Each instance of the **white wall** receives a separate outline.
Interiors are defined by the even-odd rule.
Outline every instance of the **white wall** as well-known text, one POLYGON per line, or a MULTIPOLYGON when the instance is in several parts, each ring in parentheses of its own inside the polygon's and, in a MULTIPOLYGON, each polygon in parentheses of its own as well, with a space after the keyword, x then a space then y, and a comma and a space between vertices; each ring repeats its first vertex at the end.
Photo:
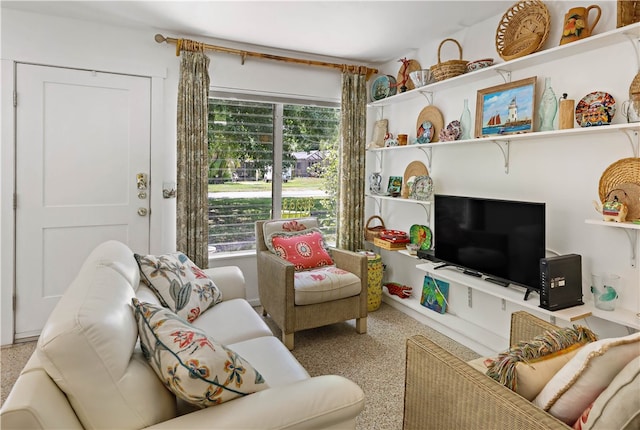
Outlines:
MULTIPOLYGON (((550 139, 537 141, 515 142, 511 145, 509 173, 505 175, 503 155, 493 142, 433 149, 432 173, 436 193, 545 202, 547 211, 547 247, 561 254, 573 253, 582 254, 583 290, 585 299, 591 300, 589 288, 591 272, 611 272, 621 276, 619 307, 640 312, 640 271, 631 266, 631 245, 624 231, 585 224, 585 219, 598 217, 591 202, 598 199, 598 183, 603 171, 616 160, 635 156, 623 132, 599 137, 550 139)), ((538 76, 538 98, 542 93, 545 77, 551 77, 551 84, 558 97, 565 92, 577 102, 591 91, 604 91, 612 94, 620 106, 628 97, 629 87, 640 65, 637 53, 630 42, 624 45, 594 50, 586 54, 538 65, 511 75, 511 81, 538 76)), ((515 309, 510 305, 503 311, 500 300, 474 295, 474 308, 466 308, 467 288, 451 288, 453 311, 464 318, 508 337, 509 314, 515 309)), ((502 77, 498 73, 463 87, 434 92, 433 104, 443 113, 445 125, 455 119, 459 119, 463 109, 463 100, 467 99, 474 119, 477 90, 504 83, 502 77)), ((487 57, 502 61, 495 49, 495 33, 501 14, 452 36, 463 46, 463 59, 470 61, 487 57)), ((374 119, 388 118, 390 133, 408 133, 415 138, 418 113, 428 104, 424 98, 416 98, 406 102, 380 108, 370 108, 369 125, 374 119)), ((404 256, 382 251, 384 260, 389 268, 386 279, 414 286, 414 294, 419 297, 423 274, 413 268, 415 261, 404 256)), ((412 224, 423 224, 427 222, 425 210, 406 204, 382 203, 382 216, 387 227, 407 231, 412 224)), ((406 165, 415 158, 427 164, 426 156, 418 150, 403 150, 384 154, 383 185, 390 175, 403 175, 406 165)), ((559 45, 562 18, 570 6, 565 2, 546 2, 551 14, 553 24, 544 49, 559 45)), ((593 34, 616 29, 616 2, 598 2, 604 12, 593 34)), ((440 40, 436 40, 411 53, 409 58, 416 58, 425 69, 437 62, 437 51, 440 40)), ((587 323, 604 335, 626 334, 626 330, 597 318, 588 318, 587 323)), ((447 43, 442 48, 442 61, 459 58, 455 44, 447 43)), ((381 70, 396 77, 399 66, 397 62, 391 62, 381 70)), ((378 170, 376 156, 368 154, 368 171, 378 170)), ((371 199, 367 199, 367 217, 376 210, 371 199)), ((619 112, 614 119, 614 123, 625 122, 619 112)), ((536 294, 529 300, 538 300, 536 294)))
MULTIPOLYGON (((14 142, 12 96, 14 62, 24 62, 152 77, 152 103, 151 218, 151 253, 175 251, 175 199, 162 199, 160 183, 176 180, 176 98, 180 58, 175 57, 175 45, 155 43, 154 36, 157 32, 169 37, 181 37, 162 30, 137 31, 89 22, 2 9, 1 24, 1 86, 0 93, 2 149, 0 155, 2 197, 0 203, 3 212, 0 221, 0 282, 1 344, 11 343, 13 339, 13 327, 12 296, 14 292, 13 251, 14 240, 12 198, 14 187, 14 142)), ((319 100, 340 101, 340 74, 338 70, 317 68, 248 58, 243 66, 239 57, 225 54, 212 53, 210 67, 211 85, 218 90, 246 91, 319 100)), ((244 270, 248 286, 248 298, 257 303, 257 291, 255 269, 255 257, 251 255, 235 259, 223 259, 217 265, 237 264, 244 270)), ((291 56, 290 53, 244 46, 244 49, 291 56)), ((241 46, 198 37, 200 41, 236 48, 241 46)), ((330 62, 342 62, 335 59, 318 57, 307 57, 330 62)))

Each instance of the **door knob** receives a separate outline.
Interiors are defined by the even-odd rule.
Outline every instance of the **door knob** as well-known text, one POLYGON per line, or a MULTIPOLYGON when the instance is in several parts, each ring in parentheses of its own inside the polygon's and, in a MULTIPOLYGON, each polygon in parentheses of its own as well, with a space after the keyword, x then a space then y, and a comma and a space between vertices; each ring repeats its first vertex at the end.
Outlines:
POLYGON ((137 212, 139 216, 146 216, 148 213, 148 209, 143 207, 140 207, 137 212))

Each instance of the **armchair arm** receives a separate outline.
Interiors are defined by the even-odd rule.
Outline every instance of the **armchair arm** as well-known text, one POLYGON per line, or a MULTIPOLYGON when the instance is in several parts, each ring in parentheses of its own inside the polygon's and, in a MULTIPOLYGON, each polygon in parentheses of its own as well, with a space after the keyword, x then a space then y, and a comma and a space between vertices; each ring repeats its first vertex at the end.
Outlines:
POLYGON ((571 429, 567 425, 535 406, 524 398, 476 370, 466 363, 423 336, 414 336, 407 340, 405 386, 404 429, 424 429, 428 428, 447 429, 490 429, 511 428, 523 430, 540 430, 571 429))
POLYGON ((285 309, 292 309, 295 304, 294 279, 295 267, 293 264, 277 256, 269 251, 257 251, 258 283, 259 297, 262 305, 266 311, 268 311, 279 327, 287 329, 289 331, 293 329, 294 321, 294 312, 285 312, 285 309))
POLYGON ((518 311, 513 313, 512 312, 510 331, 510 345, 515 345, 520 342, 530 340, 537 336, 542 334, 546 331, 550 331, 557 330, 559 327, 543 320, 524 311, 518 311))
POLYGON ((363 280, 365 285, 367 280, 367 256, 356 252, 335 248, 331 248, 330 251, 332 259, 338 268, 342 269, 355 274, 361 279, 363 280))
POLYGON ((355 419, 364 408, 364 394, 360 387, 348 379, 335 375, 323 375, 286 385, 265 390, 215 406, 193 412, 153 426, 148 429, 244 429, 312 429, 335 428, 355 428, 355 419))

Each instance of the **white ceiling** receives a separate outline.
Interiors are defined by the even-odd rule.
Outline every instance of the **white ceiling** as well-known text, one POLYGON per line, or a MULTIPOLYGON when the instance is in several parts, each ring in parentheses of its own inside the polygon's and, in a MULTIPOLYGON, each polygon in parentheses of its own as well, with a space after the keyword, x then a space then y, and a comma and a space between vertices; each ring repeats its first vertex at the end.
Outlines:
POLYGON ((119 26, 160 32, 166 37, 205 37, 370 63, 380 63, 390 61, 424 45, 426 40, 441 39, 467 26, 505 12, 514 2, 508 0, 488 1, 478 0, 456 1, 327 1, 276 1, 268 0, 248 1, 238 0, 216 1, 27 1, 1 1, 1 7, 98 22, 119 26))

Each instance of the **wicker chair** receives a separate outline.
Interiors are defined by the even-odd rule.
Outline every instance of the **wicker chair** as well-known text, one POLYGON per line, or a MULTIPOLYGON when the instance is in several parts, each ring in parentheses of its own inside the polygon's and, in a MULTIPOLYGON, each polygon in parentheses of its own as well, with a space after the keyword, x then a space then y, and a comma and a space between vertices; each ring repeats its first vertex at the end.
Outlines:
MULTIPOLYGON (((569 429, 571 428, 514 392, 488 377, 423 336, 414 336, 407 340, 404 412, 404 429, 409 430, 434 429, 501 429, 530 430, 569 429)), ((520 341, 531 339, 547 330, 559 328, 525 312, 512 313, 510 342, 513 346, 520 341)))
POLYGON ((367 330, 367 257, 359 253, 333 248, 330 253, 336 267, 355 274, 360 279, 361 287, 359 294, 352 296, 325 302, 301 305, 296 305, 295 300, 294 265, 271 252, 266 245, 263 230, 263 226, 266 221, 256 221, 257 264, 258 284, 259 296, 264 315, 269 314, 278 327, 282 330, 282 341, 291 351, 294 347, 294 333, 302 330, 319 327, 352 319, 356 319, 356 332, 365 334, 367 330))

